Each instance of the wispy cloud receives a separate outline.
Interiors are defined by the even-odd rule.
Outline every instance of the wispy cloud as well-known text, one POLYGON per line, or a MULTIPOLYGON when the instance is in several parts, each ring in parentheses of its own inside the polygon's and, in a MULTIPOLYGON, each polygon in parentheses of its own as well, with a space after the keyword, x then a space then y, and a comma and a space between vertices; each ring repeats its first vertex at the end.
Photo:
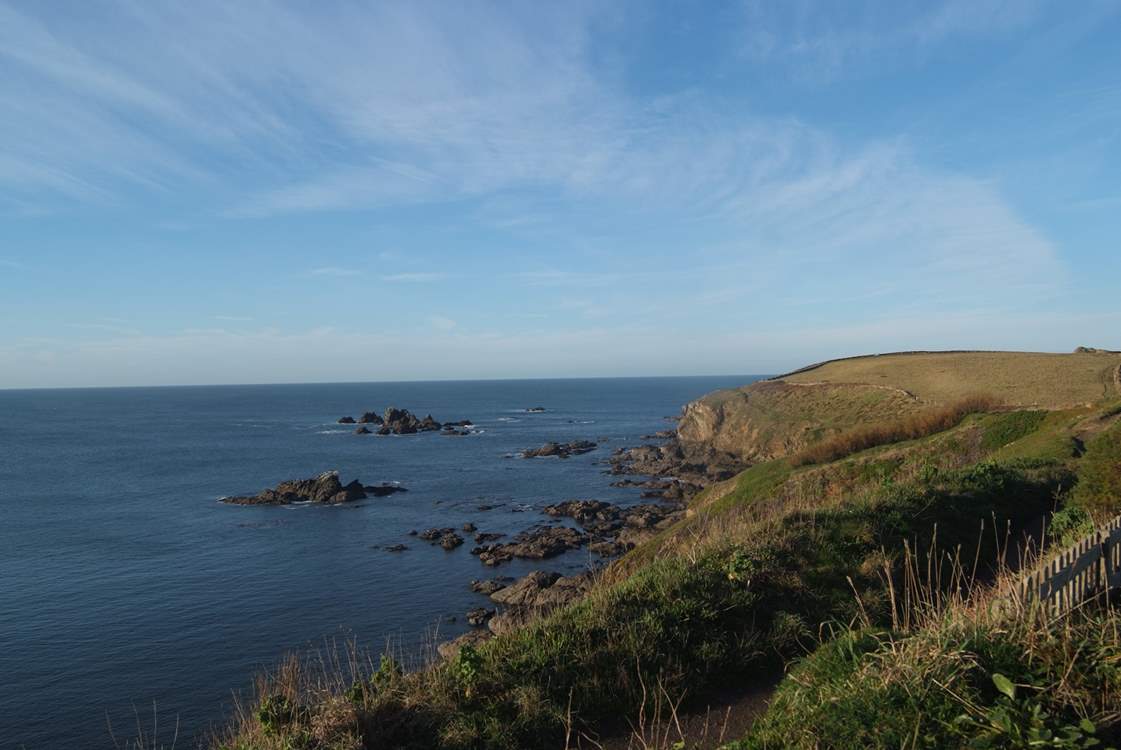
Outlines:
POLYGON ((437 282, 445 279, 447 274, 432 272, 404 272, 400 273, 388 274, 380 276, 382 281, 393 283, 428 283, 437 282))
POLYGON ((858 0, 843 4, 812 4, 779 0, 751 0, 744 4, 742 52, 752 60, 776 63, 794 72, 799 79, 823 83, 842 74, 847 67, 870 64, 887 53, 900 53, 911 60, 934 45, 951 40, 993 37, 1021 28, 1035 20, 1047 4, 1046 0, 943 0, 915 5, 905 2, 884 4, 873 0, 858 0))
POLYGON ((454 329, 457 325, 457 321, 448 317, 438 315, 434 315, 429 317, 429 320, 432 326, 438 330, 447 331, 454 329))
POLYGON ((253 321, 253 318, 249 316, 225 315, 213 315, 214 319, 217 320, 227 322, 249 322, 253 321))
POLYGON ((317 267, 311 271, 311 275, 318 276, 349 277, 362 275, 362 271, 356 269, 334 266, 317 267))

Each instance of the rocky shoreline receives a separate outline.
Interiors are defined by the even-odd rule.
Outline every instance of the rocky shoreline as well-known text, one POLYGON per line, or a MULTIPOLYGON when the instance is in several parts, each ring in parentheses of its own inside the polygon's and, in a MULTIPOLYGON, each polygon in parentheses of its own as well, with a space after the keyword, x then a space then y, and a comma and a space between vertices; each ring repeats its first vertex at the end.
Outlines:
MULTIPOLYGON (((450 552, 466 544, 468 536, 475 541, 469 552, 486 567, 497 567, 514 560, 547 560, 581 548, 604 560, 622 555, 684 517, 686 502, 709 483, 729 478, 744 467, 733 455, 680 443, 673 430, 664 430, 641 437, 662 442, 617 449, 603 461, 606 473, 619 478, 610 483, 612 487, 641 489, 641 499, 658 501, 624 506, 596 499, 573 499, 543 507, 542 512, 552 523, 538 523, 504 540, 505 533, 479 530, 472 521, 458 527, 436 526, 408 534, 450 552)), ((465 645, 472 645, 531 621, 584 596, 594 581, 590 571, 566 576, 556 572, 536 570, 517 580, 502 576, 470 582, 472 590, 487 597, 494 606, 472 607, 464 616, 473 629, 437 648, 440 654, 449 657, 465 645)), ((398 484, 364 485, 356 479, 344 485, 335 470, 307 479, 288 480, 254 495, 226 497, 221 501, 235 505, 287 505, 297 503, 333 505, 408 491, 398 484)), ((338 424, 353 424, 357 434, 404 435, 428 432, 456 435, 470 434, 474 424, 468 419, 441 424, 430 415, 420 418, 405 409, 389 407, 381 414, 368 410, 357 417, 339 417, 338 424)), ((550 443, 518 453, 523 459, 548 458, 564 459, 597 451, 599 444, 588 439, 550 443)), ((385 552, 400 553, 411 549, 404 543, 381 546, 385 552)), ((545 411, 537 406, 526 412, 545 411)), ((478 505, 480 511, 494 506, 478 505)))

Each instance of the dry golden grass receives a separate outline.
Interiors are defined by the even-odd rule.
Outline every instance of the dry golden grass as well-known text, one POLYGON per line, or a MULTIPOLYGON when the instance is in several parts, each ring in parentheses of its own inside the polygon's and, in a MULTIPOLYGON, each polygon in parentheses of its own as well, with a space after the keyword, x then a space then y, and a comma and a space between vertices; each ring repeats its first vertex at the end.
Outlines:
POLYGON ((827 463, 870 448, 925 437, 954 427, 970 414, 994 411, 1000 404, 993 396, 975 395, 944 406, 935 407, 891 422, 862 427, 836 436, 810 446, 794 456, 791 461, 794 466, 827 463))
POLYGON ((1064 408, 1115 397, 1121 392, 1118 376, 1121 354, 1102 352, 1083 352, 1067 354, 1015 352, 932 352, 882 355, 831 361, 782 378, 785 382, 803 384, 818 383, 883 385, 905 390, 926 403, 945 404, 976 393, 990 394, 1011 406, 1036 406, 1049 409, 1064 408))

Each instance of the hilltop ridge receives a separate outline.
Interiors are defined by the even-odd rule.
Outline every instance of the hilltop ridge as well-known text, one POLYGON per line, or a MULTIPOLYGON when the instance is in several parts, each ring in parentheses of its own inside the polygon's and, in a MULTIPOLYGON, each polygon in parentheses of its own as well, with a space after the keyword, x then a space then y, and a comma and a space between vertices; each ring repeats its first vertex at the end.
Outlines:
POLYGON ((1081 347, 1071 354, 965 351, 887 353, 829 360, 739 388, 712 393, 686 406, 676 434, 683 446, 705 445, 735 455, 747 463, 790 455, 811 444, 852 428, 886 422, 967 397, 981 395, 994 398, 1010 408, 1061 409, 1100 402, 1121 395, 1121 353, 1081 347))

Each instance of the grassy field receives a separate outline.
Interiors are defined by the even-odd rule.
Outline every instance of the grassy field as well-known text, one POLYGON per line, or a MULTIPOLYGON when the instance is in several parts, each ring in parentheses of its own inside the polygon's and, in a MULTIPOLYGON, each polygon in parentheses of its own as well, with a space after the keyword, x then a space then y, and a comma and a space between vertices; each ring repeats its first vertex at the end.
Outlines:
POLYGON ((1094 352, 1066 354, 999 352, 896 353, 892 354, 835 360, 771 380, 710 394, 688 406, 678 428, 679 439, 685 444, 706 445, 737 456, 750 463, 788 456, 858 428, 878 427, 912 414, 919 420, 939 409, 971 399, 989 399, 1007 408, 1066 409, 1121 398, 1121 384, 1118 380, 1121 354, 1094 352))
POLYGON ((941 404, 977 394, 994 396, 1010 406, 1053 408, 1066 408, 1121 396, 1117 377, 1121 354, 1098 352, 1062 354, 1006 352, 963 352, 896 354, 838 360, 782 378, 787 383, 845 383, 878 384, 905 390, 924 402, 941 404))

